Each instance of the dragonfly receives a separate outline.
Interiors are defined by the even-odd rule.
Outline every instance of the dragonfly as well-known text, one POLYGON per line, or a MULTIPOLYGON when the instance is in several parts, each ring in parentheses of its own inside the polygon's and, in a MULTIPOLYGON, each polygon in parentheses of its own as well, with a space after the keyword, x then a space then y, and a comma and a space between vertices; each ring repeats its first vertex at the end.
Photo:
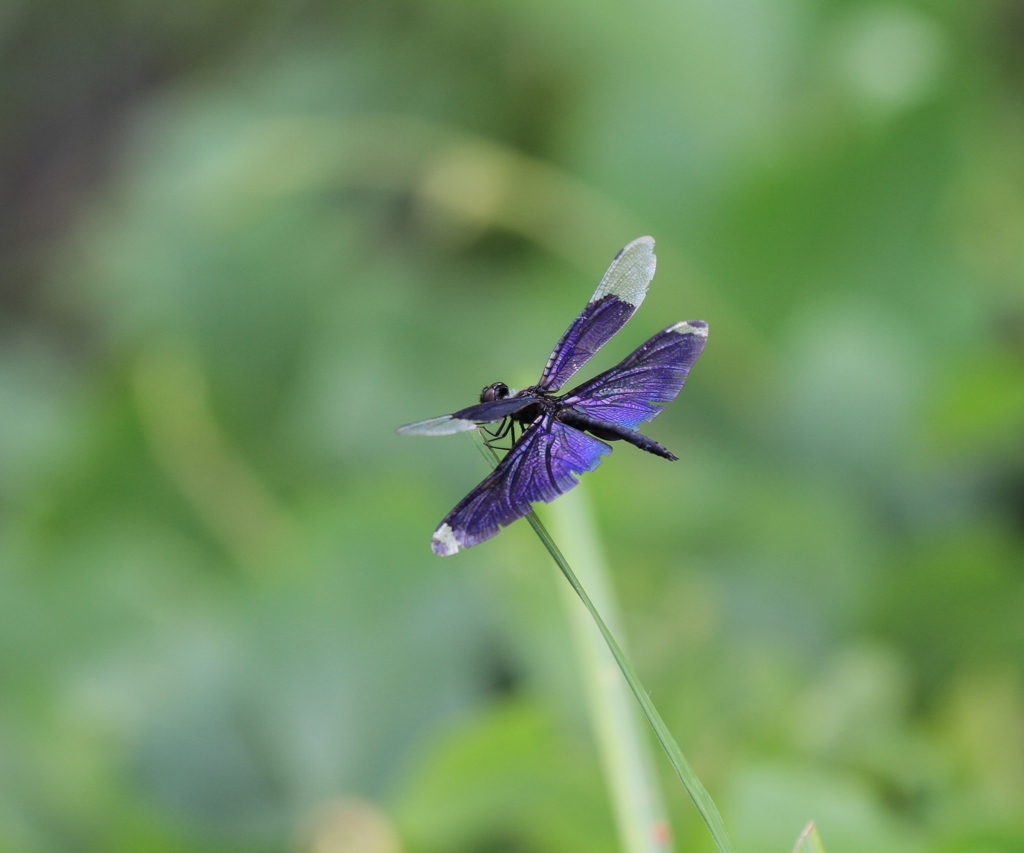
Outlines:
POLYGON ((616 254, 584 309, 559 339, 537 384, 517 391, 498 381, 483 388, 478 403, 452 413, 398 427, 399 434, 438 436, 476 429, 487 431, 489 446, 508 436, 511 446, 490 474, 450 511, 435 530, 431 544, 436 555, 448 556, 495 536, 500 530, 530 512, 532 503, 550 502, 578 484, 577 475, 594 470, 612 450, 607 441, 624 441, 672 462, 679 459, 659 443, 637 431, 639 425, 656 417, 680 392, 692 366, 705 346, 709 326, 702 320, 681 321, 658 332, 617 365, 559 396, 560 389, 594 354, 620 330, 642 303, 656 269, 653 238, 645 236, 633 240, 616 254))

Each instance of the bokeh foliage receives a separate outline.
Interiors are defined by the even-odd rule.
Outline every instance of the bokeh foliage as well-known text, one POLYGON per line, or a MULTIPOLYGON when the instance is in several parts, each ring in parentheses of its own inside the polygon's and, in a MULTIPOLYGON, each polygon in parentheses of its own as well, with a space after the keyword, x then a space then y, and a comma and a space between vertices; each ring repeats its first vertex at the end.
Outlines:
MULTIPOLYGON (((601 370, 668 323, 692 317, 710 322, 710 342, 679 401, 647 430, 683 458, 674 466, 623 447, 587 480, 623 602, 632 654, 660 710, 720 806, 743 853, 788 850, 807 819, 816 818, 828 851, 987 853, 1024 847, 1024 2, 790 0, 619 4, 207 0, 173 4, 14 0, 0 8, 0 851, 271 851, 455 853, 615 851, 617 842, 581 700, 552 567, 523 524, 450 561, 429 553, 430 530, 484 470, 469 441, 399 439, 394 425, 462 407, 488 382, 530 383, 618 246, 645 232, 658 239, 659 271, 642 311, 594 363, 601 370)), ((667 782, 679 850, 710 850, 710 839, 680 790, 667 782)))

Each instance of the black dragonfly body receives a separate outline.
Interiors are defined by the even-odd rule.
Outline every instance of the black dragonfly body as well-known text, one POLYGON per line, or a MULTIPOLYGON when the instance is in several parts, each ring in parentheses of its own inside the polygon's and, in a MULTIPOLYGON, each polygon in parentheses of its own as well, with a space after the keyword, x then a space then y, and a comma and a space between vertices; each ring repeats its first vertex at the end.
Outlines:
POLYGON ((642 236, 624 247, 614 258, 587 305, 559 340, 537 384, 514 393, 501 381, 483 389, 479 403, 456 412, 399 427, 401 434, 445 435, 500 422, 501 427, 490 435, 502 438, 519 427, 524 431, 495 469, 446 516, 433 535, 432 549, 444 557, 489 538, 528 512, 533 502, 550 501, 577 485, 576 474, 594 469, 612 449, 604 441, 623 440, 670 461, 678 458, 635 428, 642 422, 653 418, 679 394, 690 368, 703 349, 707 336, 707 323, 695 320, 677 323, 656 334, 616 366, 563 394, 557 394, 566 381, 623 326, 642 302, 655 271, 654 240, 642 236))

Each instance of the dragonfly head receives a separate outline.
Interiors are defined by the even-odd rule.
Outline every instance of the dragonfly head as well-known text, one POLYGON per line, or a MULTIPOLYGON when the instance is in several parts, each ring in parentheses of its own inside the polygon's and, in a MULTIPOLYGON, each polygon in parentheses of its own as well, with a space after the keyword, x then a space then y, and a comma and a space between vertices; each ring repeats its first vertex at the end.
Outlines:
POLYGON ((480 396, 480 403, 486 403, 505 399, 510 396, 510 389, 505 383, 497 382, 482 389, 480 396))

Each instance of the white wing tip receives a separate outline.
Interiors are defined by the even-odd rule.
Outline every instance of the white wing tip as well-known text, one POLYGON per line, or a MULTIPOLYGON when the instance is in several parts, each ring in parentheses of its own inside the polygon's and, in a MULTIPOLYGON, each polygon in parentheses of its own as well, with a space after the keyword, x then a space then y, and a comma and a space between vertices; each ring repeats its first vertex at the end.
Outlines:
POLYGON ((628 250, 634 247, 642 244, 647 245, 653 250, 655 243, 654 237, 647 235, 633 239, 616 254, 615 259, 619 258, 628 250))
POLYGON ((610 294, 636 309, 643 302, 648 286, 656 271, 656 257, 653 252, 654 240, 651 236, 643 236, 635 239, 626 245, 615 255, 592 296, 590 301, 594 302, 610 294))
POLYGON ((455 554, 461 549, 455 537, 453 529, 446 523, 442 523, 435 532, 432 539, 432 548, 435 554, 442 556, 449 556, 455 554))
POLYGON ((708 325, 705 321, 697 320, 689 320, 677 323, 670 327, 667 331, 672 331, 681 334, 690 334, 706 338, 708 334, 708 325))

